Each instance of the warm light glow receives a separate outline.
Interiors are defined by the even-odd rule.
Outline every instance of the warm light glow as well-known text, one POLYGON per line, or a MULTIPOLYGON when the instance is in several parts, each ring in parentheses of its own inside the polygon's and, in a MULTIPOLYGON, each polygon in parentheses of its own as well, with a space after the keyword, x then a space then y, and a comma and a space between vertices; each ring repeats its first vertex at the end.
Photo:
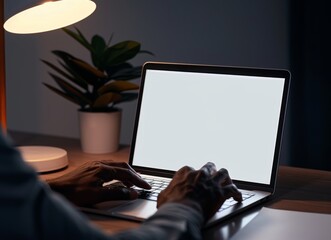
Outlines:
POLYGON ((19 13, 13 16, 6 21, 4 25, 5 30, 9 32, 20 34, 27 34, 43 32, 49 31, 57 29, 62 28, 75 23, 85 18, 94 12, 96 8, 96 4, 89 0, 60 0, 58 1, 54 1, 46 2, 40 5, 30 8, 19 13))

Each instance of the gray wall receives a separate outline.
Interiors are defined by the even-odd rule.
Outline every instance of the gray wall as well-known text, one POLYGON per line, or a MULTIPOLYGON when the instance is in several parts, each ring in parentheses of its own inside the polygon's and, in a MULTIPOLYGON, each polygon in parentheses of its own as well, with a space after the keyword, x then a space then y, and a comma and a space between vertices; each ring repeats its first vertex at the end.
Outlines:
MULTIPOLYGON (((114 33, 113 43, 124 40, 136 40, 141 42, 144 49, 154 52, 156 56, 140 55, 133 63, 140 64, 147 60, 247 66, 258 67, 288 68, 289 61, 288 56, 288 12, 286 0, 173 0, 162 1, 142 0, 95 0, 98 6, 94 14, 76 25, 83 33, 90 37, 97 33, 105 37, 109 36, 114 33)), ((89 60, 88 56, 81 47, 61 31, 56 31, 34 35, 14 35, 6 32, 6 63, 8 128, 14 130, 78 138, 79 134, 78 128, 77 107, 51 92, 43 86, 42 82, 54 83, 47 74, 48 68, 41 63, 39 59, 46 59, 55 62, 54 56, 50 54, 50 50, 59 49, 69 51, 73 54, 89 60)), ((130 143, 135 111, 135 102, 120 105, 124 112, 121 140, 122 143, 130 143)), ((16 1, 10 0, 5 0, 6 15, 14 7, 16 1)))

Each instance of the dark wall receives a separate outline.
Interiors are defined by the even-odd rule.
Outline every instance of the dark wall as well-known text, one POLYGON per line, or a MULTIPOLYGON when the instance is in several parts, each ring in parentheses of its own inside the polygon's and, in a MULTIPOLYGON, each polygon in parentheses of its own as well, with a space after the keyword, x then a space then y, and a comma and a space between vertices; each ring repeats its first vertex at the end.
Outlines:
POLYGON ((331 170, 331 103, 330 50, 331 39, 330 38, 330 26, 331 20, 327 1, 297 0, 290 2, 290 68, 292 75, 292 83, 289 110, 290 114, 289 121, 290 160, 289 163, 294 166, 331 170))
MULTIPOLYGON (((252 0, 248 1, 236 0, 170 0, 166 1, 134 0, 108 0, 106 1, 97 1, 98 7, 96 12, 89 18, 76 25, 89 37, 97 33, 106 37, 114 33, 114 42, 129 39, 140 41, 145 49, 155 52, 155 57, 151 58, 142 57, 136 61, 140 63, 147 60, 167 61, 277 68, 289 68, 292 74, 292 83, 280 163, 304 167, 330 169, 331 147, 331 102, 329 69, 330 42, 330 19, 328 11, 327 1, 315 0, 252 0)), ((10 129, 45 134, 79 138, 76 107, 54 95, 42 86, 42 82, 53 83, 47 73, 48 69, 40 63, 40 59, 53 60, 50 51, 54 49, 69 50, 78 56, 82 51, 59 30, 32 36, 21 36, 6 34, 6 61, 7 107, 8 124, 10 129), (16 71, 18 65, 21 71, 16 71)), ((122 143, 130 144, 135 108, 135 104, 122 105, 124 115, 121 139, 122 143)), ((5 0, 5 17, 19 5, 18 1, 5 0)), ((21 0, 22 4, 31 0, 21 0)))
MULTIPOLYGON (((237 0, 169 0, 163 1, 141 0, 96 0, 97 6, 96 12, 86 19, 75 25, 89 38, 95 34, 103 35, 107 40, 113 33, 112 43, 130 39, 141 42, 143 49, 151 51, 156 55, 152 57, 142 53, 133 63, 140 64, 147 60, 160 61, 186 62, 206 64, 234 65, 255 67, 288 68, 288 0, 251 0, 247 1, 237 0)), ((48 74, 49 69, 39 59, 44 59, 55 62, 55 58, 50 52, 55 49, 63 50, 83 59, 89 60, 85 50, 59 30, 35 35, 20 35, 6 34, 6 55, 7 105, 8 127, 13 130, 68 137, 79 138, 77 107, 46 89, 42 82, 55 84, 48 74)), ((131 141, 135 109, 135 103, 131 102, 120 105, 123 110, 123 117, 121 133, 121 142, 128 145, 131 141)), ((6 15, 20 3, 32 0, 5 0, 6 15)), ((289 145, 284 141, 284 149, 289 145)), ((288 157, 283 157, 286 163, 288 157)))

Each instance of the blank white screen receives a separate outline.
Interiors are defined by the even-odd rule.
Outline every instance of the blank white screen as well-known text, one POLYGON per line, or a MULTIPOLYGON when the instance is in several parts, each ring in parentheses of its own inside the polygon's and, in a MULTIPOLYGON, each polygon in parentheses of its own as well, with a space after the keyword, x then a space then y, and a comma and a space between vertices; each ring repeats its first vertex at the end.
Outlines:
POLYGON ((214 162, 218 168, 227 168, 233 179, 268 184, 270 183, 282 97, 285 79, 279 78, 202 73, 152 70, 147 70, 145 78, 144 92, 140 111, 139 126, 137 131, 133 165, 160 169, 177 170, 186 164, 198 169, 208 161, 214 162))

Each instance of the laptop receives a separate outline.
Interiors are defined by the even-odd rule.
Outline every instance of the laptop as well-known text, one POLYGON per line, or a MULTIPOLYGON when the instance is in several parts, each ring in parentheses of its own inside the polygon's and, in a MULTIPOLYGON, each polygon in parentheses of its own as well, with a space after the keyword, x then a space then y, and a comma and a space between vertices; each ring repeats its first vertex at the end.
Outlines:
POLYGON ((226 168, 234 182, 243 194, 245 200, 241 204, 229 198, 205 226, 210 226, 267 200, 274 194, 287 99, 289 89, 290 73, 285 70, 187 64, 171 63, 147 62, 143 66, 140 90, 137 107, 133 138, 130 153, 129 164, 153 185, 155 192, 144 192, 141 198, 131 201, 108 202, 96 205, 94 209, 82 209, 96 213, 138 221, 143 221, 156 212, 156 201, 161 185, 169 183, 172 177, 177 170, 186 165, 198 169, 208 162, 214 162, 218 168, 226 168))

